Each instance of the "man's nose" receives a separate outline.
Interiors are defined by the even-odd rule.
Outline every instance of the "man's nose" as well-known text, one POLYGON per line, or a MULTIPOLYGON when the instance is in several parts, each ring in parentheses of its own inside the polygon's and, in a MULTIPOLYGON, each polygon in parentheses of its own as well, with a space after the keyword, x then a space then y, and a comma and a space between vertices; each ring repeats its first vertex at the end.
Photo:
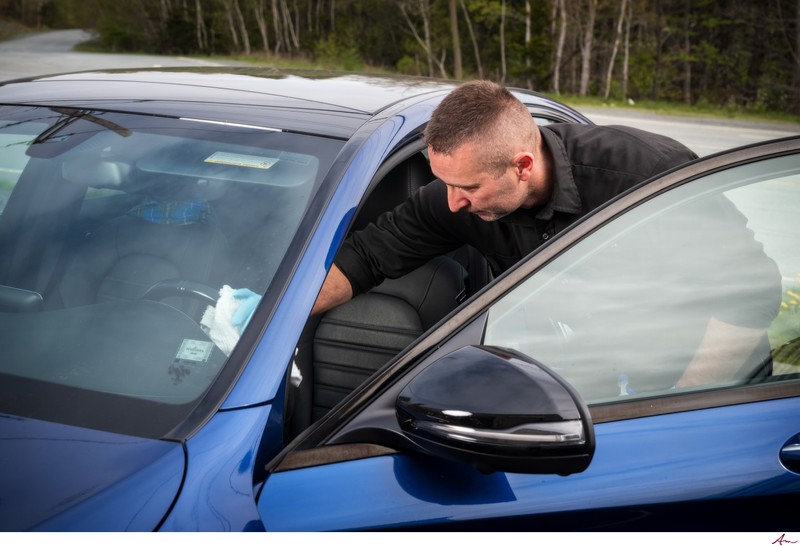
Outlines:
POLYGON ((464 196, 462 191, 457 188, 453 188, 452 186, 448 186, 447 194, 448 200, 449 209, 454 213, 468 206, 469 202, 464 196))

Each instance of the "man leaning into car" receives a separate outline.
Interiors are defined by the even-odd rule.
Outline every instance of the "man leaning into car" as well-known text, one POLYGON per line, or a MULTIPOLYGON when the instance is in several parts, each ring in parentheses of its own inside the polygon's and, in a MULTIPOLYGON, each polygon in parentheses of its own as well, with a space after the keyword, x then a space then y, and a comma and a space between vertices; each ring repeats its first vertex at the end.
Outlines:
MULTIPOLYGON (((336 258, 312 311, 319 314, 379 284, 386 278, 399 278, 435 257, 469 243, 485 256, 495 276, 505 271, 544 242, 602 204, 647 179, 697 158, 691 150, 669 138, 628 127, 557 124, 538 127, 525 106, 503 87, 487 81, 475 81, 461 85, 441 101, 425 130, 431 169, 438 179, 422 188, 405 203, 347 239, 336 258)), ((715 360, 692 362, 677 386, 708 383, 723 379, 725 369, 715 360)), ((755 345, 763 330, 711 323, 706 338, 724 337, 755 345)), ((697 351, 724 359, 732 356, 715 351, 697 351)))

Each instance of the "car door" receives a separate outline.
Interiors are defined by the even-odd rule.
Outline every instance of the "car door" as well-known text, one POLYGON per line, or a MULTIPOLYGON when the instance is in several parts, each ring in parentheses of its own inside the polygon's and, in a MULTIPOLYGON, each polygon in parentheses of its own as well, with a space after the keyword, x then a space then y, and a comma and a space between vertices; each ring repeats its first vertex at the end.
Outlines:
MULTIPOLYGON (((499 279, 393 362, 294 442, 268 466, 270 474, 260 493, 259 510, 267 530, 439 529, 444 530, 797 530, 800 524, 793 509, 800 497, 800 258, 800 137, 743 149, 701 160, 638 187, 559 236, 499 279), (507 426, 517 399, 573 397, 584 435, 583 464, 568 466, 542 465, 541 451, 513 452, 501 442, 517 433, 507 426), (460 372, 476 352, 502 363, 553 375, 560 385, 527 392, 510 383, 460 372), (439 388, 424 401, 429 414, 419 417, 421 428, 408 427, 404 414, 424 378, 433 375, 439 388), (464 425, 465 407, 498 408, 488 431, 464 425), (424 428, 451 431, 430 443, 420 431, 424 428)), ((551 452, 550 462, 574 457, 573 451, 551 452)), ((539 412, 537 419, 565 422, 539 412)))

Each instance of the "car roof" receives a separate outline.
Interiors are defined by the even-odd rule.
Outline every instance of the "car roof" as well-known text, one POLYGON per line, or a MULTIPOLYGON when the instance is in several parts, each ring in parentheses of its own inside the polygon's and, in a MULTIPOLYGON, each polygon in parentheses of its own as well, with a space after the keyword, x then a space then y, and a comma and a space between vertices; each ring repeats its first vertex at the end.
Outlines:
POLYGON ((399 102, 422 100, 432 95, 448 93, 456 84, 452 82, 434 79, 307 70, 288 71, 269 68, 247 67, 195 67, 191 68, 127 69, 84 72, 45 76, 0 83, 0 104, 24 104, 99 109, 205 119, 259 125, 267 124, 276 128, 343 138, 348 138, 367 120, 399 102))

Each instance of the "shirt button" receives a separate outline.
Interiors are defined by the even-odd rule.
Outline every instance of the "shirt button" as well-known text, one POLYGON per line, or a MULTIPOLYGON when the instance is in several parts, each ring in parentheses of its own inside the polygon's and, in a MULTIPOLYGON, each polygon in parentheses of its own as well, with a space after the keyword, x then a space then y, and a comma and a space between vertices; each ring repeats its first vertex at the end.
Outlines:
POLYGON ((542 240, 546 240, 545 241, 549 239, 549 235, 548 233, 544 233, 542 236, 542 240))

